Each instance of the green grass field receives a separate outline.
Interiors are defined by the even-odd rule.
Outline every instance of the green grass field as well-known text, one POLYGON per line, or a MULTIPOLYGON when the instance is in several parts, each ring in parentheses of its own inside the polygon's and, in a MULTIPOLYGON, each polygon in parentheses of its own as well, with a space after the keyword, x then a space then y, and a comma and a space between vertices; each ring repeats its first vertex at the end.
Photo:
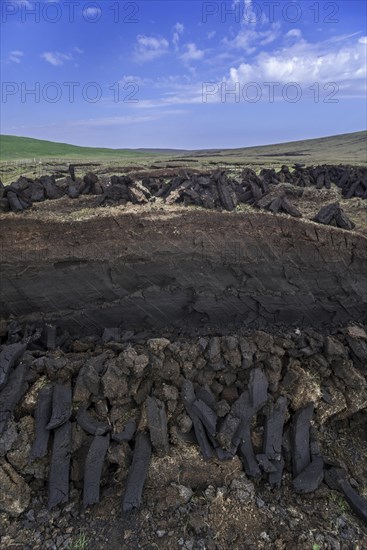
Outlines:
MULTIPOLYGON (((259 171, 263 167, 279 168, 283 164, 292 165, 296 163, 313 164, 338 164, 367 165, 367 131, 353 133, 308 140, 246 148, 190 151, 163 149, 115 149, 84 147, 29 138, 5 135, 0 135, 0 177, 3 183, 9 183, 21 175, 34 177, 66 167, 71 163, 92 163, 91 170, 105 168, 122 174, 129 165, 139 169, 150 170, 183 167, 205 170, 219 167, 240 171, 244 165, 259 171)), ((80 167, 82 171, 86 171, 86 167, 80 167)))
POLYGON ((245 148, 189 151, 164 149, 115 149, 84 147, 29 138, 6 135, 0 135, 0 161, 6 161, 47 159, 51 158, 100 161, 105 160, 141 160, 148 157, 158 159, 163 156, 165 161, 169 157, 176 158, 180 156, 185 159, 208 160, 208 159, 235 162, 249 163, 257 162, 262 164, 277 163, 287 158, 290 162, 336 162, 367 163, 367 135, 366 131, 352 133, 301 141, 245 148))
POLYGON ((92 159, 117 160, 123 158, 139 158, 147 155, 146 153, 138 151, 131 151, 122 149, 118 150, 103 148, 81 147, 78 146, 30 138, 7 135, 0 135, 0 161, 26 160, 56 158, 64 158, 80 160, 92 159))

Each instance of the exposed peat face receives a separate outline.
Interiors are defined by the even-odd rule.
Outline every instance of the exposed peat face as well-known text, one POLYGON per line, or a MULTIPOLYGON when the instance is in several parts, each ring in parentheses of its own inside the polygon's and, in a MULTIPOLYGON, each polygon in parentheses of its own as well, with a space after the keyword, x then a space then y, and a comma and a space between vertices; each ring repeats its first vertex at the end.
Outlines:
POLYGON ((263 171, 259 176, 246 170, 237 184, 223 173, 178 175, 170 183, 117 177, 107 184, 91 173, 79 181, 74 172, 61 186, 51 179, 34 182, 22 181, 3 194, 1 224, 0 427, 0 517, 8 531, 1 543, 43 548, 56 536, 58 549, 78 543, 73 537, 80 528, 91 534, 92 547, 118 549, 124 539, 127 547, 244 548, 243 540, 252 548, 337 548, 339 538, 362 548, 367 544, 367 441, 366 426, 367 390, 367 323, 366 308, 367 238, 358 217, 364 202, 365 172, 341 167, 303 169, 300 165, 293 170, 263 171))

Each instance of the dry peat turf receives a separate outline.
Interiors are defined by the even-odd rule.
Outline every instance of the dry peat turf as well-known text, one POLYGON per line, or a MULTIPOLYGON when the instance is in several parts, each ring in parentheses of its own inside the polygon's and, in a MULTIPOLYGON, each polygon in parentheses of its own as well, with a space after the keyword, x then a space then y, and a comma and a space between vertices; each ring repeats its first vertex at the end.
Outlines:
POLYGON ((365 221, 366 169, 345 166, 297 167, 262 171, 259 175, 247 169, 237 178, 222 171, 205 174, 181 170, 171 178, 86 175, 79 179, 71 166, 68 178, 22 179, 1 191, 2 308, 0 362, 0 532, 2 548, 45 548, 322 549, 367 548, 367 438, 366 225, 365 221))

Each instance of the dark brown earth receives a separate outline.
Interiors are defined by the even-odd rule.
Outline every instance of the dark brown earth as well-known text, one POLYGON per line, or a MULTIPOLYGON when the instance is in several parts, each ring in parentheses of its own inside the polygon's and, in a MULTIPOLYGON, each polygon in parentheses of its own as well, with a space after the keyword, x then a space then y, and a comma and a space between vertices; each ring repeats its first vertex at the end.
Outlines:
MULTIPOLYGON (((219 403, 229 403, 247 386, 251 367, 262 367, 270 383, 270 401, 283 394, 288 400, 287 427, 293 413, 311 401, 315 407, 313 421, 324 459, 344 468, 358 493, 367 497, 367 447, 365 413, 367 405, 367 384, 365 367, 361 367, 347 343, 367 342, 367 333, 356 325, 335 330, 333 336, 324 337, 313 331, 268 333, 259 331, 249 331, 223 337, 189 339, 163 333, 159 339, 148 339, 137 334, 119 332, 119 342, 104 344, 96 337, 67 343, 54 351, 27 351, 21 362, 29 368, 28 388, 1 440, 0 479, 8 494, 0 497, 2 548, 203 548, 297 548, 365 548, 367 541, 367 526, 355 515, 339 491, 331 491, 324 482, 313 494, 297 495, 292 487, 290 469, 287 465, 281 489, 271 489, 263 475, 259 481, 247 478, 238 456, 224 463, 215 459, 205 462, 196 445, 185 440, 185 434, 190 427, 179 393, 183 380, 191 379, 195 386, 208 384, 219 403), (107 420, 114 432, 120 431, 129 419, 135 419, 139 430, 146 430, 147 423, 143 401, 148 394, 161 398, 167 412, 170 450, 161 457, 153 452, 140 510, 122 514, 122 498, 132 457, 132 444, 111 443, 103 468, 100 503, 85 511, 82 507, 83 470, 85 457, 92 438, 75 423, 75 414, 79 403, 90 403, 90 412, 101 421, 107 420), (73 386, 71 484, 69 502, 49 512, 47 508, 47 487, 51 446, 45 458, 28 465, 27 461, 34 435, 34 410, 39 387, 56 382, 73 386), (78 378, 82 368, 90 369, 99 365, 102 392, 94 396, 78 378), (218 344, 223 367, 219 370, 213 369, 213 354, 218 344)), ((260 411, 252 425, 252 441, 257 453, 262 447, 264 416, 260 411)), ((22 336, 22 329, 13 324, 9 329, 10 341, 22 336)))
POLYGON ((55 219, 36 219, 28 215, 8 215, 2 222, 2 309, 4 318, 29 320, 39 315, 75 333, 87 333, 122 324, 126 329, 176 326, 188 330, 244 325, 264 327, 270 324, 325 327, 349 320, 362 321, 366 312, 364 276, 366 272, 367 249, 365 237, 359 234, 296 219, 264 213, 240 212, 225 213, 172 207, 167 210, 140 206, 113 209, 100 215, 74 221, 55 219))
MULTIPOLYGON (((340 187, 299 189, 284 182, 271 188, 266 200, 286 196, 302 214, 302 219, 255 209, 249 204, 229 212, 167 203, 160 198, 146 204, 125 204, 96 208, 94 195, 40 202, 21 213, 0 213, 2 274, 0 339, 2 347, 19 341, 29 344, 19 366, 27 371, 24 393, 0 438, 0 548, 80 548, 261 549, 364 549, 367 545, 367 527, 346 502, 342 494, 322 482, 316 491, 302 496, 294 492, 290 463, 286 467, 281 488, 271 488, 264 475, 258 480, 247 478, 237 454, 231 461, 204 461, 197 445, 187 435, 191 427, 180 396, 183 380, 191 380, 196 388, 207 384, 224 410, 248 386, 251 368, 262 368, 269 382, 269 404, 282 395, 288 397, 286 428, 295 413, 310 402, 316 407, 312 421, 324 460, 344 468, 355 491, 367 498, 367 349, 366 284, 367 262, 365 200, 358 197, 343 199, 340 187), (169 453, 159 457, 154 449, 140 509, 127 514, 122 513, 122 500, 135 443, 111 443, 102 470, 100 503, 83 511, 83 468, 92 437, 75 422, 79 405, 88 405, 93 418, 110 425, 113 434, 122 430, 127 421, 134 418, 141 433, 148 429, 144 401, 150 395, 163 402, 168 418, 169 453), (51 437, 46 457, 27 464, 35 432, 34 417, 39 389, 50 384, 62 384, 72 388, 72 436, 70 501, 48 512, 48 481, 52 443, 51 437), (338 202, 356 227, 349 231, 311 221, 323 205, 338 202), (98 392, 92 393, 78 375, 97 366, 98 392), (45 321, 57 328, 45 338, 45 321)), ((252 423, 252 441, 256 451, 261 453, 264 430, 264 411, 260 411, 252 423)))

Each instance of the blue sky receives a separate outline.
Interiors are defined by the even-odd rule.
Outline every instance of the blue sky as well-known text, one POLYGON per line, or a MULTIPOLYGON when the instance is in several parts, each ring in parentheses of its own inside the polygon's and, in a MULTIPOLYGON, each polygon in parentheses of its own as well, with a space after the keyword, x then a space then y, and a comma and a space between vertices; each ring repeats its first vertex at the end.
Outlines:
POLYGON ((1 0, 2 31, 1 36, 1 132, 82 145, 113 147, 213 148, 238 147, 296 140, 361 130, 366 128, 366 52, 367 48, 366 3, 361 0, 324 1, 306 0, 289 1, 235 0, 215 2, 192 0, 141 1, 1 0))

